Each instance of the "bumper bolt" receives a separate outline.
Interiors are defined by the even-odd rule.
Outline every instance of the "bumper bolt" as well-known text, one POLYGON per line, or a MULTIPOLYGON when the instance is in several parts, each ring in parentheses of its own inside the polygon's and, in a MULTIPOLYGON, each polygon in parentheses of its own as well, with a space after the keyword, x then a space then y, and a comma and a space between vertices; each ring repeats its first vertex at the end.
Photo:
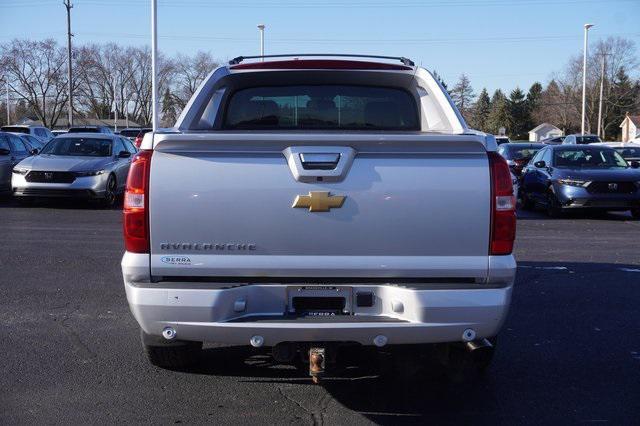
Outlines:
POLYGON ((251 346, 258 348, 259 347, 263 346, 264 342, 264 338, 262 336, 256 335, 251 337, 250 342, 251 346))
POLYGON ((475 330, 471 329, 467 329, 463 332, 462 336, 462 340, 465 342, 469 342, 472 341, 476 338, 476 334, 475 330))

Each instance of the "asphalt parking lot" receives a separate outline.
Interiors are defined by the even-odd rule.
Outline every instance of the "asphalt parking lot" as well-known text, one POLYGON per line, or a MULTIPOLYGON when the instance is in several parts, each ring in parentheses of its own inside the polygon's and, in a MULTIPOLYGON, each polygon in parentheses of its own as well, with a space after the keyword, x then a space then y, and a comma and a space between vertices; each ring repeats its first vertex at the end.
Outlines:
POLYGON ((267 424, 455 423, 494 424, 586 423, 637 424, 640 413, 640 222, 621 214, 585 218, 571 217, 551 220, 538 213, 520 212, 516 250, 519 267, 511 313, 500 337, 500 345, 490 373, 483 381, 472 384, 453 384, 439 380, 415 382, 389 381, 356 372, 318 386, 292 368, 272 366, 265 357, 256 356, 246 347, 206 348, 204 365, 188 373, 163 370, 148 365, 140 347, 137 324, 129 312, 118 267, 122 251, 120 210, 97 210, 91 207, 60 203, 21 208, 10 201, 0 200, 0 234, 4 241, 0 262, 0 337, 2 344, 2 373, 0 377, 0 423, 201 423, 205 422, 267 424))

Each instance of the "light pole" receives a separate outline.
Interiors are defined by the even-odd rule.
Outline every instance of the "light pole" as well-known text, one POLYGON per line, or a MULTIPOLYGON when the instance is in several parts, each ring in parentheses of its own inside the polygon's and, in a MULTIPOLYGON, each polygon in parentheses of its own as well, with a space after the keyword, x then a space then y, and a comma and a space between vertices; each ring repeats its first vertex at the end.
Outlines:
MULTIPOLYGON (((256 26, 259 30, 260 32, 260 52, 262 57, 264 56, 264 32, 265 26, 264 24, 260 24, 256 26)), ((263 60, 264 62, 264 58, 262 58, 262 62, 263 60)))
POLYGON ((157 88, 157 0, 151 0, 151 18, 152 54, 152 112, 152 126, 153 132, 156 132, 158 127, 158 121, 157 88))
POLYGON ((67 13, 67 33, 68 43, 67 47, 68 63, 68 90, 69 94, 68 103, 68 125, 69 127, 73 126, 73 105, 72 82, 72 51, 71 40, 72 36, 71 29, 71 9, 73 6, 70 0, 65 0, 63 4, 65 5, 67 13))
POLYGON ((585 119, 586 97, 586 81, 587 61, 588 39, 588 30, 595 25, 593 24, 584 24, 584 37, 583 60, 583 76, 582 99, 582 103, 581 126, 581 134, 584 135, 585 133, 585 119))
POLYGON ((7 125, 10 125, 10 95, 9 82, 7 77, 5 75, 6 91, 6 103, 7 121, 7 125))
POLYGON ((601 123, 602 121, 602 109, 603 93, 605 73, 605 59, 607 54, 603 52, 602 55, 601 73, 600 94, 599 98, 598 121, 598 133, 597 131, 598 136, 604 137, 604 134, 601 123))

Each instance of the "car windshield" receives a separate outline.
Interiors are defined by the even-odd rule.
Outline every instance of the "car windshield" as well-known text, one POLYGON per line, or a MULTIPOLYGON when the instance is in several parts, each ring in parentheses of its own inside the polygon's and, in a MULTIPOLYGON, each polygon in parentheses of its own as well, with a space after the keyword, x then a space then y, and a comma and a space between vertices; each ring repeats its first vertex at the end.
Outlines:
POLYGON ((582 149, 558 150, 554 152, 554 166, 560 168, 587 168, 591 169, 614 168, 625 168, 629 166, 624 159, 614 149, 592 149, 584 148, 582 149))
POLYGON ((576 136, 577 144, 585 144, 598 143, 602 142, 600 138, 597 136, 576 136))
POLYGON ((617 148, 615 149, 622 157, 626 159, 633 158, 640 158, 640 148, 634 148, 624 147, 622 148, 617 148))
POLYGON ((43 148, 41 153, 45 154, 65 156, 78 156, 101 157, 107 157, 111 155, 112 147, 112 141, 109 139, 85 138, 71 138, 59 137, 52 140, 43 148))
POLYGON ((529 159, 533 157, 539 150, 539 148, 521 147, 514 146, 510 147, 509 154, 510 158, 514 160, 525 159, 529 159))
POLYGON ((227 129, 262 129, 266 130, 297 129, 393 130, 419 130, 416 102, 409 93, 401 89, 360 86, 326 85, 307 85, 299 86, 255 87, 237 91, 231 97, 223 126, 227 129))

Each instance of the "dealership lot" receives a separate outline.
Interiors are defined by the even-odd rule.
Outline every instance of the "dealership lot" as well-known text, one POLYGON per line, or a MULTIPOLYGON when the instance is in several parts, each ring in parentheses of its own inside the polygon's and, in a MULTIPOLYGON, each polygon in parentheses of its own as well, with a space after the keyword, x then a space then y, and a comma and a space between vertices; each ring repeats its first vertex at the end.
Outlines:
POLYGON ((62 202, 23 209, 10 200, 1 200, 0 213, 4 252, 0 259, 0 331, 4 366, 0 381, 0 424, 45 422, 104 423, 112 421, 170 423, 233 422, 239 414, 244 423, 424 423, 428 421, 464 421, 478 423, 536 423, 556 421, 628 423, 640 416, 640 334, 637 329, 640 322, 640 221, 632 221, 626 213, 587 217, 573 216, 552 220, 539 213, 519 212, 516 252, 519 268, 511 312, 502 333, 496 358, 488 377, 476 384, 453 384, 434 379, 411 383, 381 380, 369 371, 348 371, 343 378, 327 380, 323 386, 312 385, 309 378, 288 367, 272 366, 265 356, 253 356, 249 347, 206 348, 204 365, 187 373, 161 370, 149 365, 140 348, 138 327, 127 306, 118 263, 123 252, 119 209, 103 210, 62 202))

